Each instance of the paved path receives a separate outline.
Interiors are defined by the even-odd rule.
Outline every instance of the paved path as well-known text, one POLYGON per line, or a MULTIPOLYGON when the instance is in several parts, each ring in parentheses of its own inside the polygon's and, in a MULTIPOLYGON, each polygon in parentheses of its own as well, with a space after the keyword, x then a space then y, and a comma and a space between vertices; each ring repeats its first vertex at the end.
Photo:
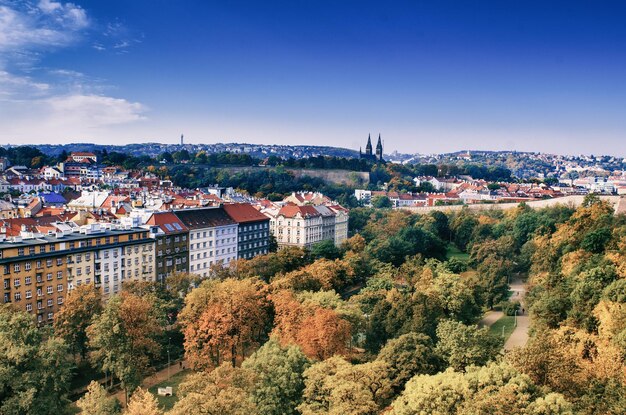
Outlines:
POLYGON ((481 320, 479 321, 478 326, 481 328, 485 327, 489 327, 492 325, 502 317, 503 317, 504 313, 501 311, 495 311, 491 310, 486 312, 481 320))
MULTIPOLYGON (((164 381, 170 377, 175 375, 183 370, 178 362, 170 365, 168 377, 168 369, 167 367, 163 369, 144 379, 141 384, 141 388, 147 389, 151 387, 164 381)), ((124 408, 126 405, 125 394, 125 390, 120 390, 110 396, 117 398, 124 408)), ((183 361, 183 368, 189 368, 187 361, 183 361)))
POLYGON ((521 308, 525 310, 524 314, 521 314, 521 309, 517 318, 517 326, 508 339, 504 346, 504 350, 507 351, 517 347, 524 347, 528 340, 529 321, 528 310, 525 303, 526 285, 519 276, 514 278, 510 285, 510 290, 513 292, 510 298, 511 301, 519 301, 521 304, 521 308))

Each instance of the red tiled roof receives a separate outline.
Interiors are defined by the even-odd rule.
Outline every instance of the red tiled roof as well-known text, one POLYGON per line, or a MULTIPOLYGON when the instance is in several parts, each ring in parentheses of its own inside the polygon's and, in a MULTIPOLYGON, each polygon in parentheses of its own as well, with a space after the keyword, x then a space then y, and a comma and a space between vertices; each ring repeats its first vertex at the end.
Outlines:
POLYGON ((178 210, 174 212, 179 219, 190 229, 197 229, 214 227, 219 226, 233 225, 237 223, 231 219, 221 207, 215 208, 191 209, 182 210, 178 210))
POLYGON ((314 206, 304 206, 286 205, 279 210, 278 215, 282 215, 286 217, 291 218, 295 217, 299 212, 302 217, 316 217, 322 215, 316 210, 314 206))
POLYGON ((239 223, 253 222, 269 220, 269 218, 260 212, 248 203, 239 203, 235 204, 230 204, 222 205, 227 214, 234 220, 239 223))
POLYGON ((147 224, 152 225, 159 226, 161 230, 167 234, 174 233, 179 233, 188 231, 188 227, 177 217, 177 215, 171 212, 156 212, 148 219, 147 224))

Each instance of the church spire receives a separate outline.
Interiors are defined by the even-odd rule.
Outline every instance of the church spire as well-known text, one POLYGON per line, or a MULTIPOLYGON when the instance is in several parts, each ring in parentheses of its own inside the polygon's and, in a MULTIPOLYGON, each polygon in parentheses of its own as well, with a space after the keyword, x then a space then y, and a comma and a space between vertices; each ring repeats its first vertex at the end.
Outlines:
POLYGON ((368 139, 366 147, 366 155, 372 155, 372 147, 371 138, 371 134, 368 134, 368 139))
POLYGON ((383 159, 383 149, 380 132, 379 134, 378 141, 376 147, 376 158, 380 161, 384 160, 383 159))

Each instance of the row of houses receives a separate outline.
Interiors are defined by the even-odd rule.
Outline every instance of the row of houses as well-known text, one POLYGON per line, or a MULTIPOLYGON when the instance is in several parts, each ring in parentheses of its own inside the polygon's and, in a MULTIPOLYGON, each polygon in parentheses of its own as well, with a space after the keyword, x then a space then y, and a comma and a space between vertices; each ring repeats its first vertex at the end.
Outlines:
POLYGON ((128 217, 116 222, 87 224, 80 226, 71 221, 62 221, 57 217, 7 219, 0 221, 0 264, 3 270, 3 303, 12 303, 25 311, 35 314, 40 323, 51 322, 62 305, 68 292, 80 285, 92 285, 101 290, 104 299, 120 291, 123 283, 129 281, 162 281, 173 272, 188 272, 209 278, 213 265, 226 265, 238 258, 249 258, 269 252, 270 237, 269 218, 249 204, 234 204, 225 206, 152 213, 144 222, 140 216, 128 217))

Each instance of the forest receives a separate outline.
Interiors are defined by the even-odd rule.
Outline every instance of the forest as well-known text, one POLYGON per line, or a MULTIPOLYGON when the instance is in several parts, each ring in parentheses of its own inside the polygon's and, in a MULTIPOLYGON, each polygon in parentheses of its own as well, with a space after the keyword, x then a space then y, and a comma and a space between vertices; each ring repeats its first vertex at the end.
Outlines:
POLYGON ((350 219, 353 236, 340 246, 320 244, 308 251, 292 247, 214 270, 214 278, 202 280, 186 273, 169 277, 166 284, 126 283, 123 292, 103 305, 96 290, 84 286, 73 291, 52 327, 38 330, 31 316, 4 306, 0 312, 0 413, 169 414, 533 414, 623 414, 626 407, 626 217, 614 215, 611 207, 591 195, 578 210, 563 205, 534 211, 523 204, 512 210, 437 212, 421 215, 386 209, 352 209, 350 219), (518 308, 509 298, 509 278, 512 274, 526 279, 531 328, 526 346, 503 352, 503 337, 477 325, 487 310, 518 308), (166 351, 184 356, 186 367, 175 390, 175 399, 165 403, 139 385, 165 360, 166 351), (104 374, 104 382, 93 382, 74 404, 70 399, 79 367, 104 374), (112 386, 121 388, 125 409, 108 391, 112 386))

